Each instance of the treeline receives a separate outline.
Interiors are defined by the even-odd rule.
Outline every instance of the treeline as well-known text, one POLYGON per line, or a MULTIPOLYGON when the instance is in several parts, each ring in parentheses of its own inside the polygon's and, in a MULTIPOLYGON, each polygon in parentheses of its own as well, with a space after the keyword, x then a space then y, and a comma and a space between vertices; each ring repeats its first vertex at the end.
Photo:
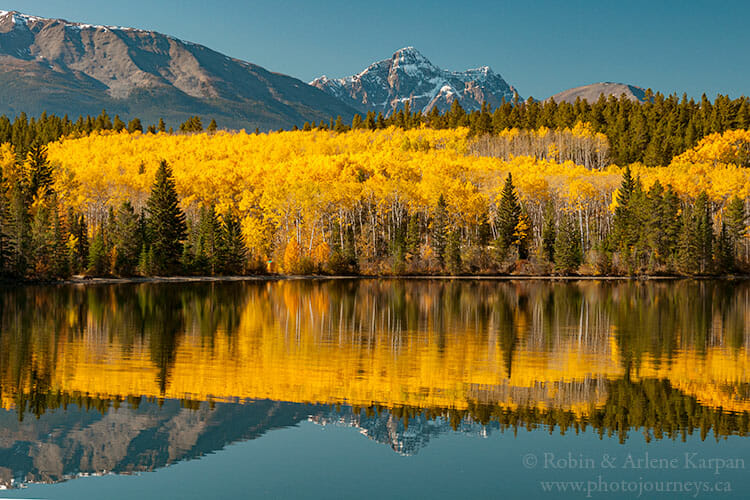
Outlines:
POLYGON ((647 92, 645 103, 633 101, 625 97, 602 96, 594 103, 579 99, 574 103, 547 101, 504 102, 494 110, 486 104, 479 111, 465 112, 456 100, 450 109, 441 114, 437 108, 426 114, 411 111, 407 102, 404 108, 388 117, 370 111, 364 118, 356 114, 350 127, 340 119, 305 124, 304 129, 321 128, 344 132, 350 129, 381 129, 393 126, 408 129, 424 125, 438 130, 469 126, 472 135, 499 134, 506 129, 536 130, 541 128, 556 129, 571 129, 579 122, 591 124, 594 132, 605 134, 609 141, 609 153, 611 161, 620 165, 641 162, 649 166, 668 165, 673 157, 695 146, 700 139, 710 134, 729 130, 750 128, 750 100, 745 96, 735 99, 719 94, 712 103, 704 94, 699 101, 684 96, 647 92))
POLYGON ((70 208, 63 213, 53 182, 52 168, 47 160, 45 146, 33 146, 24 161, 8 180, 0 177, 0 266, 0 275, 14 279, 59 280, 80 273, 97 276, 142 276, 188 274, 214 275, 241 274, 246 271, 247 251, 238 217, 230 212, 218 215, 212 206, 203 207, 195 220, 188 220, 180 206, 171 168, 163 160, 157 170, 151 194, 143 208, 137 211, 129 200, 116 208, 110 207, 106 220, 91 228, 85 215, 70 208))
MULTIPOLYGON (((53 114, 42 113, 39 118, 29 117, 24 112, 11 120, 7 115, 0 115, 0 144, 8 143, 12 144, 16 152, 23 157, 33 146, 43 145, 56 141, 62 137, 73 135, 87 135, 96 131, 113 131, 118 132, 126 130, 131 133, 139 132, 154 133, 174 133, 172 126, 168 128, 162 118, 155 124, 144 126, 139 118, 133 118, 126 123, 116 114, 112 119, 104 109, 98 116, 80 116, 73 122, 67 115, 60 117, 53 114)), ((200 117, 194 115, 179 126, 179 132, 200 132, 204 130, 204 125, 200 117)), ((217 130, 216 120, 211 120, 206 130, 210 132, 217 130)))
MULTIPOLYGON (((649 166, 666 165, 676 156, 693 147, 705 136, 730 130, 750 128, 750 99, 744 96, 734 99, 719 94, 713 102, 704 95, 698 100, 674 94, 668 96, 647 91, 645 102, 636 102, 625 97, 601 96, 595 103, 580 99, 572 104, 565 102, 557 103, 553 100, 541 101, 504 102, 494 110, 487 104, 477 111, 467 112, 455 101, 450 109, 442 113, 436 108, 426 114, 411 110, 408 103, 401 109, 388 117, 370 111, 365 116, 355 115, 350 124, 340 117, 304 124, 302 130, 322 129, 343 132, 353 129, 379 130, 393 126, 405 129, 417 128, 423 125, 435 129, 450 129, 468 127, 472 136, 496 135, 508 129, 531 130, 545 129, 558 130, 573 129, 577 123, 588 123, 594 132, 607 137, 606 153, 610 161, 619 165, 641 162, 649 166)), ((88 134, 94 131, 108 130, 152 133, 176 131, 166 127, 164 121, 144 127, 140 119, 134 118, 126 123, 118 116, 111 118, 103 111, 99 116, 80 116, 76 121, 44 113, 37 119, 28 117, 23 113, 13 120, 0 115, 0 143, 11 142, 18 152, 25 152, 32 144, 45 144, 71 134, 88 134)), ((204 125, 199 117, 194 116, 182 123, 177 130, 188 133, 204 131, 204 125)), ((218 126, 212 119, 205 130, 216 131, 218 126)), ((521 154, 536 155, 534 148, 521 154)))

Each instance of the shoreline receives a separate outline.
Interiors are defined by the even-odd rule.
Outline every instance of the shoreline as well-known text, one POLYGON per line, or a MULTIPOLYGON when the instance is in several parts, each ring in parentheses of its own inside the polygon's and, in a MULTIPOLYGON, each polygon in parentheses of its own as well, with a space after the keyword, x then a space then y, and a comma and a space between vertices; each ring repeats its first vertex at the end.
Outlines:
POLYGON ((562 281, 568 282, 579 281, 637 281, 641 282, 654 281, 741 281, 750 280, 750 275, 698 276, 653 276, 647 275, 625 276, 588 276, 520 275, 350 275, 254 275, 252 276, 184 276, 162 277, 138 277, 120 278, 116 277, 88 278, 78 277, 57 281, 1 281, 0 286, 30 286, 99 285, 165 283, 200 283, 243 282, 255 281, 264 282, 302 280, 316 281, 333 280, 450 280, 475 281, 545 281, 549 282, 562 281))

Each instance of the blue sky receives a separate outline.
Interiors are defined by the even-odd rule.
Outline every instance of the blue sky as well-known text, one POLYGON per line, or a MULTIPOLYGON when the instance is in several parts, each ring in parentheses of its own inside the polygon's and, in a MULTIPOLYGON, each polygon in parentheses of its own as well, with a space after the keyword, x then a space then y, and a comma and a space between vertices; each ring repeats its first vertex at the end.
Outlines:
POLYGON ((359 72, 371 62, 389 57, 397 48, 413 44, 438 66, 455 71, 489 64, 523 95, 543 98, 570 87, 602 81, 614 81, 699 97, 704 92, 712 98, 718 93, 734 96, 750 95, 750 1, 678 1, 664 0, 616 2, 596 1, 529 1, 479 0, 472 2, 371 0, 367 2, 279 0, 274 1, 130 0, 115 2, 96 0, 0 0, 0 9, 97 24, 123 25, 155 30, 205 45, 219 51, 307 81, 323 73, 333 78, 359 72))

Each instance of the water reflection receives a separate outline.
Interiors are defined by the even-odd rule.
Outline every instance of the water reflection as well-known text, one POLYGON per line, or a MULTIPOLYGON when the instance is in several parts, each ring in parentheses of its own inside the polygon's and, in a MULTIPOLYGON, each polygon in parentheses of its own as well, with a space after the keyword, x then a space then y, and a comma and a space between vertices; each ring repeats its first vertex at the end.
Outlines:
POLYGON ((404 454, 415 453, 432 435, 451 429, 474 433, 542 427, 552 432, 571 432, 590 428, 624 442, 630 432, 642 432, 647 439, 682 438, 695 432, 718 437, 748 433, 750 404, 747 343, 750 332, 750 285, 746 282, 593 282, 567 283, 420 280, 300 281, 25 288, 0 292, 0 432, 0 482, 32 480, 55 481, 79 472, 149 470, 307 419, 357 426, 372 438, 404 454), (112 435, 123 436, 104 456, 93 459, 98 434, 112 435), (35 458, 30 442, 52 446, 35 458), (36 464, 41 457, 56 457, 48 467, 36 464))

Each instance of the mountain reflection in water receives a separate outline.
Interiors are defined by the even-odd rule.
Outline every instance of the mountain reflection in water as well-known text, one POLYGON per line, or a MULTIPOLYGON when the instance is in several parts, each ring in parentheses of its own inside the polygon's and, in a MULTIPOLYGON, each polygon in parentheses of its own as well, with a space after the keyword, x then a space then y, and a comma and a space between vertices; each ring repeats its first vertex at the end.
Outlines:
POLYGON ((648 439, 683 439, 693 433, 720 438, 748 433, 750 405, 747 344, 750 331, 750 284, 746 282, 578 282, 574 283, 426 280, 296 280, 275 282, 28 287, 0 291, 0 485, 10 486, 32 481, 55 482, 81 474, 142 472, 215 451, 233 442, 255 438, 272 429, 290 426, 305 420, 358 427, 367 436, 405 455, 416 453, 434 435, 455 430, 481 435, 496 431, 543 428, 552 433, 590 429, 625 442, 629 432, 642 432, 648 439))

